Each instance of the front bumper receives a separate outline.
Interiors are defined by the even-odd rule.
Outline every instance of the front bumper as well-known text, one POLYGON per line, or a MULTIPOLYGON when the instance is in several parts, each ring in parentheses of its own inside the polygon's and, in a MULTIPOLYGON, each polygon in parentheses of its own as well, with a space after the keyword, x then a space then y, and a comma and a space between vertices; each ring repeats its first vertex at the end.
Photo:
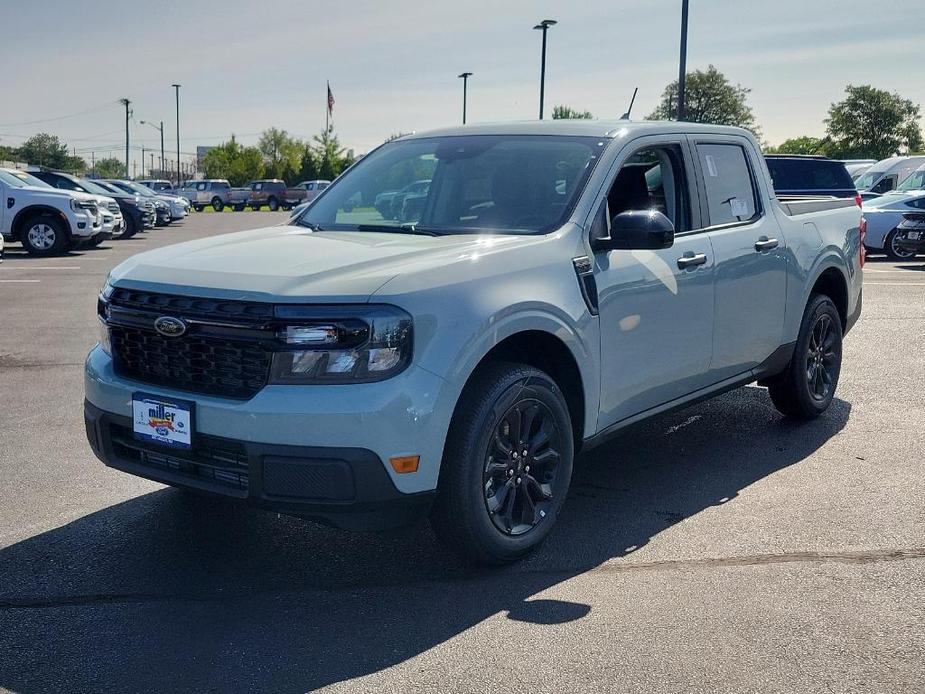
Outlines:
POLYGON ((401 494, 391 481, 380 459, 371 451, 359 448, 312 447, 257 443, 202 435, 195 437, 192 450, 182 452, 133 438, 131 418, 108 413, 85 401, 84 417, 88 440, 96 456, 108 466, 158 482, 244 500, 267 510, 310 519, 338 527, 359 530, 378 530, 399 527, 426 516, 433 498, 433 493, 401 494))
MULTIPOLYGON (((265 506, 280 500, 266 498, 259 473, 263 451, 277 446, 308 449, 361 450, 369 453, 401 498, 431 492, 436 489, 444 442, 454 404, 449 401, 444 380, 414 365, 392 378, 382 382, 344 385, 267 385, 249 400, 244 401, 193 393, 131 380, 116 374, 111 357, 98 347, 88 354, 85 376, 86 397, 90 405, 115 418, 129 419, 132 415, 132 394, 140 391, 175 399, 195 401, 194 435, 233 440, 248 448, 248 460, 252 462, 251 485, 246 496, 265 506), (387 462, 392 456, 420 455, 418 472, 397 474, 387 462)), ((310 510, 297 515, 317 515, 310 510)), ((120 467, 117 460, 106 464, 120 467)), ((173 484, 183 481, 160 479, 173 484)))
POLYGON ((102 222, 99 215, 81 211, 79 212, 74 212, 70 218, 71 226, 71 234, 76 240, 80 241, 88 239, 94 236, 102 230, 102 222))

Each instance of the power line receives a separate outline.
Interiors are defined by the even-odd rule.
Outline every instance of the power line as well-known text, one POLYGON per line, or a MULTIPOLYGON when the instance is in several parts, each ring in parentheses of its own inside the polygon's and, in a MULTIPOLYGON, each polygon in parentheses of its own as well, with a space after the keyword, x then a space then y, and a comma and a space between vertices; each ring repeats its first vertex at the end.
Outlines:
POLYGON ((63 120, 101 111, 112 107, 120 103, 119 101, 112 101, 105 104, 82 111, 70 114, 50 118, 27 121, 15 123, 10 123, 0 124, 0 127, 13 127, 37 124, 63 120))

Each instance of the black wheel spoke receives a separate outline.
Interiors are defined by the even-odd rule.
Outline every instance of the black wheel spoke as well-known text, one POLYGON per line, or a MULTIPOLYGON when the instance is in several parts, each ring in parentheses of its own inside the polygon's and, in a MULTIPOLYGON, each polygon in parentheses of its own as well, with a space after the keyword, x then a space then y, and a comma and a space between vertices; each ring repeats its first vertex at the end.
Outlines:
POLYGON ((514 404, 498 419, 489 441, 483 472, 483 483, 486 506, 493 524, 500 531, 509 535, 521 535, 530 531, 548 516, 548 508, 554 498, 562 447, 562 433, 549 407, 539 400, 526 398, 514 404))

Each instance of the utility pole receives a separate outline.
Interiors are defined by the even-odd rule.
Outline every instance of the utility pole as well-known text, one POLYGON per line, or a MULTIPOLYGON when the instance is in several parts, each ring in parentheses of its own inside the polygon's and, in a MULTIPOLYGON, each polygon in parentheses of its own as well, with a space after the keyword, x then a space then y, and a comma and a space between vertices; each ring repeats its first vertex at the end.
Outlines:
POLYGON ((545 82, 546 60, 547 32, 550 27, 558 23, 556 20, 544 19, 532 29, 542 31, 541 71, 540 93, 539 114, 539 119, 543 120, 545 82))
POLYGON ((464 72, 457 76, 463 79, 463 110, 462 123, 466 125, 467 105, 467 84, 468 78, 475 74, 471 72, 464 72))
POLYGON ((141 152, 141 159, 142 173, 142 177, 145 177, 144 168, 144 163, 146 149, 144 145, 142 143, 141 152))
POLYGON ((130 112, 129 108, 131 101, 125 97, 119 100, 125 106, 125 175, 128 176, 129 168, 129 122, 130 112))
POLYGON ((677 117, 677 121, 683 121, 685 117, 686 66, 687 50, 688 20, 688 12, 689 0, 682 0, 681 27, 679 69, 678 92, 677 117))
POLYGON ((91 150, 91 170, 94 174, 95 172, 95 152, 91 150))
POLYGON ((153 173, 154 169, 154 152, 152 151, 149 156, 150 156, 150 166, 149 171, 151 176, 154 177, 153 173))
POLYGON ((175 83, 171 85, 175 90, 176 108, 176 131, 177 153, 177 186, 179 186, 182 182, 180 167, 180 136, 179 113, 179 92, 180 84, 175 83))

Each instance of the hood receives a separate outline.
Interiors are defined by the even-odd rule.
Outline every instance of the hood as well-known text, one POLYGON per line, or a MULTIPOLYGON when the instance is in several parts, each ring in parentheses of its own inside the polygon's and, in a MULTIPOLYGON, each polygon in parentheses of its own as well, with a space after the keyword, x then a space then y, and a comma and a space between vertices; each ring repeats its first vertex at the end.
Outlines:
POLYGON ((98 196, 82 192, 66 190, 52 187, 27 186, 24 188, 35 194, 40 194, 57 198, 76 199, 86 201, 98 202, 101 196, 98 196))
POLYGON ((449 265, 469 263, 474 254, 485 253, 542 242, 545 237, 456 235, 437 237, 392 233, 360 232, 314 232, 298 226, 278 226, 265 229, 229 234, 173 245, 136 255, 116 267, 109 277, 116 286, 185 295, 265 301, 364 302, 381 287, 397 276, 426 269, 430 272, 449 265))

